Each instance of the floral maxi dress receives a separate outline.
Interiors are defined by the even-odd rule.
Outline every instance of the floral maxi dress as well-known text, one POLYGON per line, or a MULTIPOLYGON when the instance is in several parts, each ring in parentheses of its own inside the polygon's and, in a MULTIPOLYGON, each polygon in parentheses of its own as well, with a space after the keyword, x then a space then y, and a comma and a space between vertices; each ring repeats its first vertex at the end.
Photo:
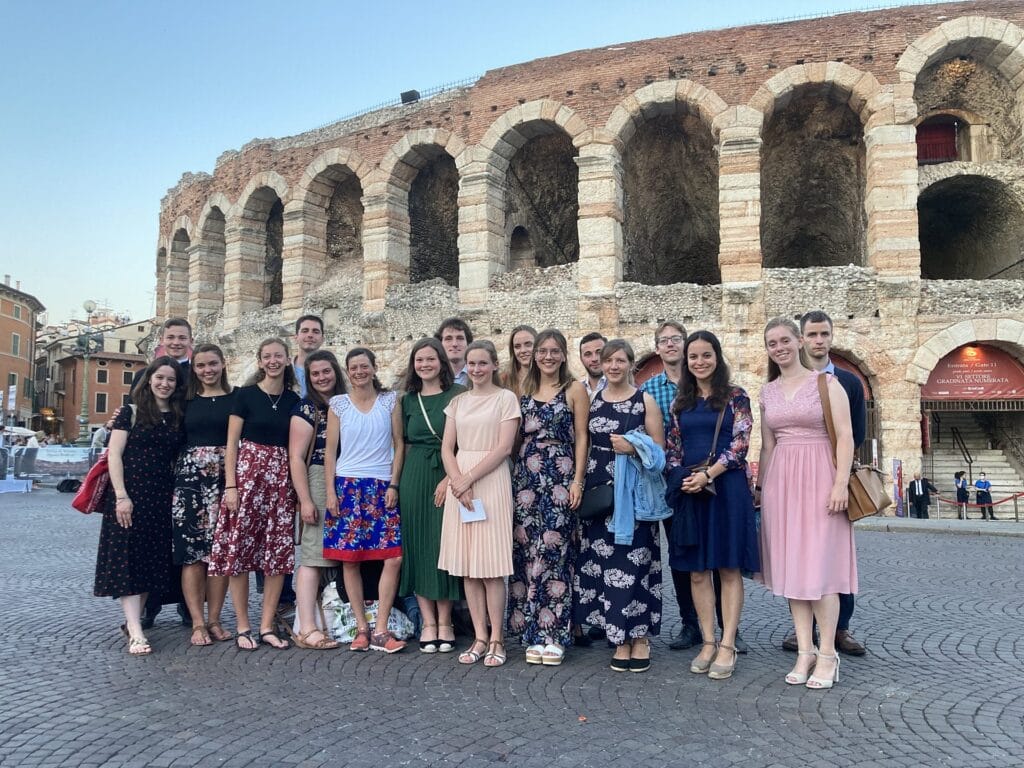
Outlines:
POLYGON ((510 634, 520 635, 526 645, 557 643, 567 647, 571 642, 572 583, 574 563, 577 552, 575 532, 578 517, 569 507, 569 489, 574 476, 574 450, 575 438, 572 413, 564 389, 548 402, 540 402, 528 396, 522 397, 520 403, 523 418, 521 427, 522 445, 513 470, 514 515, 513 522, 513 574, 509 583, 508 628, 510 634))

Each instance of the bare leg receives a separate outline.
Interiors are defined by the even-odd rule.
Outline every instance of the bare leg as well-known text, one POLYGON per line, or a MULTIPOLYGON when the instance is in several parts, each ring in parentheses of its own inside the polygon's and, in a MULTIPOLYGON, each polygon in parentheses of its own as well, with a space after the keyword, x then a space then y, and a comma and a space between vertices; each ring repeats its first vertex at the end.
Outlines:
POLYGON ((708 662, 715 656, 715 647, 706 643, 713 643, 715 639, 715 594, 711 571, 692 571, 690 575, 690 585, 693 602, 695 607, 704 644, 701 649, 695 661, 708 662))
MULTIPOLYGON (((719 569, 719 574, 721 581, 721 593, 723 624, 722 629, 722 645, 734 649, 737 631, 744 600, 742 577, 739 569, 719 569)), ((720 649, 715 662, 721 665, 731 664, 736 652, 726 649, 720 649)))
POLYGON ((313 630, 316 626, 316 600, 320 577, 319 568, 301 565, 298 569, 295 578, 296 606, 298 614, 298 629, 301 634, 313 630))
POLYGON ((484 580, 466 577, 464 581, 467 602, 476 638, 483 639, 489 637, 487 622, 487 598, 484 580))
POLYGON ((395 557, 384 560, 383 569, 378 584, 378 626, 374 628, 376 632, 381 633, 387 631, 387 622, 396 597, 400 573, 402 557, 395 557))
MULTIPOLYGON (((241 574, 229 576, 229 585, 236 618, 236 628, 239 634, 251 631, 251 626, 248 613, 249 583, 249 571, 241 574)), ((246 642, 246 638, 241 638, 236 642, 246 642)), ((248 650, 249 646, 243 646, 248 650)))
MULTIPOLYGON (((804 600, 796 600, 790 599, 789 603, 798 642, 798 657, 792 671, 794 675, 807 675, 815 661, 814 655, 807 655, 814 651, 813 638, 813 616, 811 602, 804 600)), ((834 642, 834 622, 831 642, 834 642)), ((837 621, 838 615, 838 610, 834 619, 837 621)), ((822 639, 824 639, 824 629, 822 629, 822 639)))
POLYGON ((437 611, 438 635, 439 640, 450 642, 454 642, 455 634, 452 619, 453 601, 449 600, 436 600, 437 611))
POLYGON ((191 618, 193 628, 205 626, 204 605, 206 594, 206 563, 198 562, 182 566, 181 581, 182 590, 191 618))
POLYGON ((215 640, 223 640, 230 639, 230 635, 220 626, 222 614, 229 582, 228 576, 211 576, 207 574, 206 586, 207 602, 207 613, 209 625, 217 625, 213 635, 215 640))
POLYGON ((141 625, 141 618, 142 612, 148 593, 144 593, 140 595, 134 595, 122 596, 119 600, 124 614, 126 627, 130 637, 144 637, 144 632, 141 625))
POLYGON ((835 637, 839 611, 839 600, 837 594, 830 594, 810 603, 819 628, 820 654, 814 670, 814 676, 820 679, 831 679, 836 666, 835 652, 835 637))
POLYGON ((365 617, 364 602, 364 597, 360 566, 358 562, 343 561, 342 566, 343 581, 347 596, 354 615, 358 632, 369 632, 369 627, 365 617))
MULTIPOLYGON (((284 582, 284 575, 271 575, 265 574, 263 600, 260 625, 260 635, 271 632, 276 634, 276 615, 280 597, 284 582)), ((287 647, 283 639, 279 639, 280 643, 269 643, 274 647, 287 647)))
POLYGON ((504 613, 507 601, 505 583, 504 578, 485 578, 483 582, 486 594, 486 606, 487 614, 490 624, 490 641, 495 642, 503 642, 504 613))
POLYGON ((438 635, 438 621, 436 609, 437 605, 435 601, 427 599, 417 595, 416 597, 422 619, 422 630, 420 636, 420 640, 424 642, 436 642, 438 635))

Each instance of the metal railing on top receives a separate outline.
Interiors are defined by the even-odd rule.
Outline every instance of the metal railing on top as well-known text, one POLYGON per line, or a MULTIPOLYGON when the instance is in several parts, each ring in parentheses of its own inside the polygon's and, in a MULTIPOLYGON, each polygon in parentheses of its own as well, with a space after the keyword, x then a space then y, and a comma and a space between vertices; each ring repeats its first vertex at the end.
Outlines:
POLYGON ((968 467, 968 479, 969 483, 973 484, 973 480, 972 465, 974 460, 959 429, 952 425, 950 432, 955 447, 960 451, 961 455, 968 467))

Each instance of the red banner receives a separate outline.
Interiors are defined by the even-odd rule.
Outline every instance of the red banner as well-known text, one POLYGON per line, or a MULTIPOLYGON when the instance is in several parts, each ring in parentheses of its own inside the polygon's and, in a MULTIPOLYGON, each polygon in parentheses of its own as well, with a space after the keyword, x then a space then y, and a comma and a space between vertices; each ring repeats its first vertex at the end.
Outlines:
POLYGON ((969 344, 956 349, 938 362, 920 393, 923 400, 983 400, 1024 399, 1024 366, 1005 351, 992 346, 969 344))

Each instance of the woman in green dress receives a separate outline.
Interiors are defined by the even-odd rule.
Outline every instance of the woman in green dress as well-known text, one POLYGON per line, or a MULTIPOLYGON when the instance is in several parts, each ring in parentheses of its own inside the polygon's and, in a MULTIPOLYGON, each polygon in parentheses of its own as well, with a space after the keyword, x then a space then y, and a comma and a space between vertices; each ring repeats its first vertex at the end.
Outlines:
POLYGON ((423 338, 414 345, 409 359, 405 393, 401 401, 401 418, 406 451, 399 482, 403 560, 399 595, 415 594, 423 621, 419 644, 423 653, 449 652, 453 650, 455 637, 452 619, 452 603, 460 598, 461 579, 437 568, 444 506, 448 483, 441 460, 441 437, 444 433, 445 419, 444 409, 454 396, 465 390, 462 386, 455 384, 448 359, 440 342, 432 338, 423 338))

